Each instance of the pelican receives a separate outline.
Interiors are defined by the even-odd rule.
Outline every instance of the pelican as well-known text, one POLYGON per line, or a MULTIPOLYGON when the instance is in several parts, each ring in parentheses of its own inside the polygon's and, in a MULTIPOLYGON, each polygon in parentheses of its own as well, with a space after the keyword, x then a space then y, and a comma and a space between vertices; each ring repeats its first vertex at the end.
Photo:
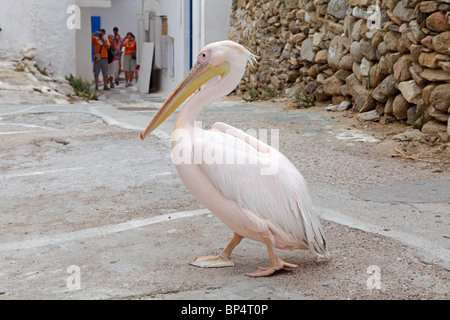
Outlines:
POLYGON ((282 261, 274 249, 299 249, 308 250, 320 256, 328 256, 324 233, 320 220, 314 211, 305 179, 291 162, 276 149, 248 134, 227 124, 219 122, 214 124, 209 131, 198 127, 197 119, 202 110, 215 100, 227 95, 239 84, 248 62, 252 63, 256 61, 256 57, 241 45, 232 41, 220 41, 205 46, 198 55, 196 62, 186 77, 163 104, 141 135, 142 141, 184 102, 184 104, 178 115, 172 135, 172 157, 180 177, 192 195, 234 232, 234 236, 225 248, 216 256, 198 257, 189 264, 199 267, 220 267, 235 266, 230 257, 232 252, 242 239, 246 238, 264 243, 268 251, 270 267, 258 267, 256 271, 245 274, 252 277, 267 276, 281 269, 290 270, 298 265, 282 261), (218 79, 198 91, 210 79, 218 79), (213 160, 205 158, 214 153, 213 160), (203 150, 214 150, 214 152, 200 152, 203 150))

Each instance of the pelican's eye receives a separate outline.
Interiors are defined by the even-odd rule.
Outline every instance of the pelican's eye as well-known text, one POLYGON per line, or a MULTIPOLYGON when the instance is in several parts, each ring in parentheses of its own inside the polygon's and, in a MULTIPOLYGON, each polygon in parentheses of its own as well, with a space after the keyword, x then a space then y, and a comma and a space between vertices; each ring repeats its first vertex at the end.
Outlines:
POLYGON ((209 50, 201 52, 200 53, 198 56, 198 62, 201 64, 208 63, 210 59, 211 53, 211 51, 209 50))

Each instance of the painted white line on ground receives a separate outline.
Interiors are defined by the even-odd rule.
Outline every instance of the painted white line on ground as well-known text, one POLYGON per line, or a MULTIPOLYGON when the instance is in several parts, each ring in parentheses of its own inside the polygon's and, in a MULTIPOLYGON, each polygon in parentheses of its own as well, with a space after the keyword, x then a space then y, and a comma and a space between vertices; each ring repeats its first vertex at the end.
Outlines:
POLYGON ((4 135, 19 134, 24 134, 35 133, 38 131, 11 131, 7 132, 0 132, 0 135, 4 135))
MULTIPOLYGON (((37 171, 21 173, 13 173, 1 175, 0 173, 0 180, 4 180, 17 178, 35 176, 52 174, 61 172, 70 171, 77 171, 85 169, 87 170, 91 170, 95 168, 100 168, 103 166, 101 165, 96 165, 98 166, 86 167, 77 167, 57 169, 41 171, 37 171)), ((175 172, 165 171, 166 172, 156 173, 151 175, 148 177, 156 178, 156 177, 172 175, 176 175, 176 173, 175 172)), ((143 159, 139 160, 138 158, 138 161, 143 161, 147 159, 143 159)), ((118 162, 119 165, 122 162, 118 162)), ((126 161, 121 161, 124 162, 126 161)))
MULTIPOLYGON (((144 131, 146 127, 140 127, 122 122, 119 121, 110 116, 103 113, 92 107, 91 107, 89 111, 92 115, 99 117, 108 125, 113 125, 126 129, 140 131, 144 131)), ((161 140, 166 140, 171 141, 171 136, 163 131, 158 129, 157 129, 150 134, 154 135, 161 140)))
MULTIPOLYGON (((387 232, 383 227, 362 221, 356 218, 342 214, 335 210, 316 206, 317 212, 322 219, 334 222, 346 226, 364 231, 382 235, 398 241, 411 247, 413 247, 423 251, 430 256, 431 259, 439 259, 446 263, 450 262, 450 250, 447 249, 434 242, 424 238, 417 234, 390 229, 387 232)), ((448 265, 443 267, 448 269, 448 265)))
POLYGON ((99 117, 108 125, 113 125, 126 129, 140 131, 145 130, 145 128, 143 128, 133 125, 117 121, 117 120, 110 116, 103 113, 92 107, 89 109, 89 113, 95 116, 99 117))
POLYGON ((61 243, 95 237, 99 237, 114 233, 142 227, 155 224, 180 219, 203 215, 210 213, 210 211, 206 209, 202 209, 198 210, 176 212, 144 219, 137 219, 126 222, 120 224, 110 225, 92 228, 66 233, 52 236, 48 236, 22 241, 6 243, 0 243, 0 252, 6 251, 31 249, 53 245, 57 245, 61 243))
POLYGON ((67 168, 57 169, 42 171, 38 171, 23 173, 0 175, 0 179, 8 179, 21 177, 34 176, 39 175, 43 175, 61 172, 68 171, 76 171, 81 170, 84 168, 82 167, 74 167, 72 168, 67 168))
POLYGON ((29 124, 21 123, 2 122, 1 122, 0 121, 0 126, 16 126, 28 128, 36 128, 48 130, 54 130, 56 129, 48 127, 42 126, 29 124))
POLYGON ((32 107, 28 107, 28 108, 17 111, 6 113, 0 114, 0 116, 10 115, 15 114, 26 112, 28 111, 36 108, 40 106, 30 106, 32 107))

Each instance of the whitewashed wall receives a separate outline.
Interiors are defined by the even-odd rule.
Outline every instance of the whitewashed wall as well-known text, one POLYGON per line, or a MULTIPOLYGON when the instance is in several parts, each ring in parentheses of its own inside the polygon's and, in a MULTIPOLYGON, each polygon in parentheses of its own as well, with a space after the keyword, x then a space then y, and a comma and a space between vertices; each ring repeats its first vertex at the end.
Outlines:
MULTIPOLYGON (((189 71, 190 63, 190 23, 189 0, 143 0, 143 17, 150 11, 154 12, 158 16, 167 16, 168 26, 168 36, 174 38, 174 76, 172 77, 166 70, 162 70, 160 86, 160 91, 167 92, 173 90, 189 71)), ((192 55, 193 63, 195 63, 197 55, 203 46, 212 42, 227 39, 227 34, 230 28, 230 18, 232 0, 192 0, 192 55)))
POLYGON ((197 53, 207 44, 214 42, 228 39, 227 34, 230 29, 230 16, 232 9, 232 0, 226 0, 212 1, 204 0, 193 0, 193 56, 196 57, 197 53))
POLYGON ((43 68, 57 76, 62 77, 70 73, 75 73, 76 59, 75 49, 76 36, 75 38, 76 30, 69 30, 66 25, 69 15, 66 8, 75 3, 75 0, 28 0, 24 1, 10 0, 1 0, 0 19, 0 27, 2 30, 0 33, 0 57, 7 58, 11 58, 19 54, 24 45, 31 44, 37 48, 36 59, 39 67, 43 68))
POLYGON ((92 51, 91 38, 91 7, 80 7, 81 19, 81 29, 76 31, 76 63, 74 76, 75 75, 82 78, 88 81, 92 81, 93 75, 92 51))
POLYGON ((136 37, 138 25, 137 20, 137 14, 141 13, 142 9, 142 0, 111 0, 111 8, 91 8, 91 16, 101 16, 101 26, 105 29, 107 34, 113 34, 113 29, 116 25, 119 29, 119 33, 123 36, 125 36, 127 32, 132 32, 136 37))
MULTIPOLYGON (((160 91, 165 92, 172 91, 183 78, 189 69, 189 1, 169 0, 160 1, 148 0, 144 0, 143 7, 143 12, 145 16, 149 12, 154 12, 158 16, 166 16, 168 23, 168 36, 174 38, 174 73, 173 77, 168 74, 167 70, 163 69, 161 73, 160 86, 160 91)), ((155 60, 160 61, 161 57, 155 56, 155 60)), ((158 55, 157 50, 154 55, 158 55)))

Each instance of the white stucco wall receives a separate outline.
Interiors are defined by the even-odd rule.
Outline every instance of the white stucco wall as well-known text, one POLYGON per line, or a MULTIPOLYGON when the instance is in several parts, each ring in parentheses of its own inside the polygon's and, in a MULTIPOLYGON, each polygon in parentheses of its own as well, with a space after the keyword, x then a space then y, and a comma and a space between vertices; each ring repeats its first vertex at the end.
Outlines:
POLYGON ((142 9, 142 0, 111 0, 111 8, 91 8, 91 16, 100 16, 102 28, 106 30, 107 35, 109 34, 113 34, 113 29, 116 25, 119 29, 119 33, 121 36, 125 36, 127 32, 132 32, 136 37, 138 25, 137 18, 137 14, 141 13, 142 9))
POLYGON ((155 12, 156 16, 166 16, 168 23, 168 36, 174 38, 174 75, 172 78, 168 73, 164 68, 161 73, 160 91, 164 92, 168 92, 174 89, 177 85, 184 77, 189 69, 189 1, 169 0, 160 1, 150 0, 145 0, 143 8, 144 9, 144 13, 150 11, 155 12))
POLYGON ((230 29, 230 17, 232 4, 232 0, 208 1, 204 0, 205 4, 204 14, 205 38, 205 43, 207 44, 218 41, 227 40, 228 36, 227 35, 230 29))
POLYGON ((74 74, 75 76, 80 77, 88 81, 91 81, 93 77, 92 49, 91 40, 91 7, 80 7, 81 15, 81 29, 76 31, 76 71, 74 74))
POLYGON ((232 0, 221 0, 217 1, 199 0, 193 0, 193 56, 195 57, 198 52, 207 44, 214 42, 228 39, 227 35, 230 28, 230 19, 232 0))
POLYGON ((54 75, 62 77, 70 73, 75 73, 75 43, 76 39, 75 35, 76 31, 68 29, 66 25, 67 20, 70 15, 66 13, 67 7, 75 3, 75 0, 1 0, 0 19, 0 27, 2 30, 0 33, 0 56, 6 58, 11 58, 19 54, 24 45, 31 44, 37 47, 36 60, 40 68, 46 68, 48 72, 53 73, 54 75))
MULTIPOLYGON (((190 31, 189 0, 143 0, 143 11, 144 17, 147 11, 151 11, 155 12, 157 16, 167 16, 168 24, 168 35, 174 38, 175 72, 172 78, 166 70, 162 70, 160 91, 167 92, 173 90, 184 77, 189 70, 190 44, 189 46, 190 31)), ((192 0, 192 20, 193 34, 192 55, 193 63, 195 63, 198 52, 207 44, 213 42, 227 39, 227 34, 230 28, 229 17, 231 13, 232 0, 192 0)))

